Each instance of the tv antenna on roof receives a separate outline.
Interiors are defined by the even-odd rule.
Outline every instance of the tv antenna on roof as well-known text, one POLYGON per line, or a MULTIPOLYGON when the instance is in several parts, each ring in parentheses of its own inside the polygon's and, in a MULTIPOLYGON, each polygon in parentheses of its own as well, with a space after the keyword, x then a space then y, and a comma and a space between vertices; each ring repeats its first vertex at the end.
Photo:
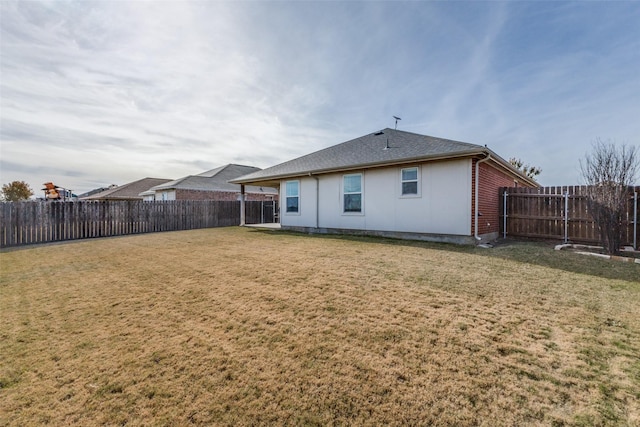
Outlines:
POLYGON ((393 117, 395 120, 395 128, 397 131, 397 126, 398 120, 401 120, 401 118, 394 115, 393 117))

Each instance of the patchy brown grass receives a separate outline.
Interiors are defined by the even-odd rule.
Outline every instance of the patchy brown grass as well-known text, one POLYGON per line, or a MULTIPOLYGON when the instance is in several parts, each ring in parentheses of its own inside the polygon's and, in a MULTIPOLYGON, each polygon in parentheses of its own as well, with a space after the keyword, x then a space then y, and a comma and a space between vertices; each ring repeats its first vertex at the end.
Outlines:
POLYGON ((0 425, 257 425, 272 424, 295 425, 639 425, 640 419, 640 266, 556 252, 541 244, 515 244, 488 250, 380 239, 319 237, 228 228, 114 238, 37 247, 0 253, 0 425))

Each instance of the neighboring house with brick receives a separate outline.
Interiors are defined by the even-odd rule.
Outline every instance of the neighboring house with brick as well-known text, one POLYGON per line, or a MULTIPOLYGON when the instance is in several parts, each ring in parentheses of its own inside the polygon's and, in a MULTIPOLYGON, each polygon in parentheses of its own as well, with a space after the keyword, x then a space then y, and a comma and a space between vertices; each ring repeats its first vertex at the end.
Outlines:
POLYGON ((127 200, 142 200, 143 198, 139 194, 150 189, 150 188, 170 181, 170 179, 150 178, 144 178, 139 180, 118 186, 111 186, 107 189, 95 193, 91 192, 87 195, 83 195, 78 198, 81 200, 116 200, 120 201, 127 200))
POLYGON ((422 135, 387 128, 286 162, 233 180, 235 184, 278 187, 280 191, 280 220, 282 228, 310 232, 368 234, 424 240, 472 243, 495 239, 499 232, 499 188, 517 186, 538 187, 537 183, 485 146, 422 135))
MULTIPOLYGON (((228 181, 244 175, 260 171, 260 169, 256 167, 233 164, 229 164, 195 175, 191 175, 155 186, 139 194, 146 201, 159 200, 163 201, 178 200, 208 200, 231 201, 239 200, 241 188, 240 184, 233 184, 228 181)), ((277 199, 278 189, 265 186, 248 186, 246 190, 245 200, 252 201, 268 201, 277 199)))

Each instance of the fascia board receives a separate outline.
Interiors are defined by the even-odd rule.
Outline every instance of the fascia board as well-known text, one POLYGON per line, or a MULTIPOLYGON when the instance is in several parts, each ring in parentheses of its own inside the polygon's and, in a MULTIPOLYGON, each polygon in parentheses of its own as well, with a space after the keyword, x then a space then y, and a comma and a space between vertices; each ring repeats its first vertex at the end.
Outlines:
POLYGON ((253 179, 237 179, 228 181, 232 183, 250 185, 261 182, 270 181, 279 181, 284 179, 297 178, 313 175, 318 175, 343 172, 381 167, 394 166, 408 164, 425 161, 432 161, 464 158, 487 153, 485 150, 473 149, 475 150, 468 150, 451 154, 444 154, 428 156, 421 156, 410 158, 399 159, 395 161, 386 161, 366 163, 340 167, 311 170, 287 174, 269 175, 264 177, 253 179))

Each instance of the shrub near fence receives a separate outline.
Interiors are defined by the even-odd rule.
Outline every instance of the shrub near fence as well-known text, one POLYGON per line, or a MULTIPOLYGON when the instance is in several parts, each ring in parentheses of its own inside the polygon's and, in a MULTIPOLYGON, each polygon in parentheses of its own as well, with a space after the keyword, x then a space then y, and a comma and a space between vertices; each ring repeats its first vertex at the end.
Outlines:
MULTIPOLYGON (((597 225, 589 213, 587 199, 586 186, 564 186, 558 187, 524 188, 500 188, 501 212, 501 234, 513 237, 520 237, 550 239, 561 239, 567 242, 597 244, 600 240, 600 233, 597 225)), ((640 241, 640 228, 637 224, 637 217, 640 213, 639 199, 640 187, 630 187, 628 200, 624 209, 622 229, 622 243, 626 245, 637 245, 640 241)))
MULTIPOLYGON (((240 201, 193 201, 181 200, 152 202, 134 201, 88 201, 66 202, 0 202, 0 247, 5 247, 70 240, 155 232, 185 230, 240 225, 240 201)), ((246 223, 261 223, 262 201, 246 201, 246 223)))

